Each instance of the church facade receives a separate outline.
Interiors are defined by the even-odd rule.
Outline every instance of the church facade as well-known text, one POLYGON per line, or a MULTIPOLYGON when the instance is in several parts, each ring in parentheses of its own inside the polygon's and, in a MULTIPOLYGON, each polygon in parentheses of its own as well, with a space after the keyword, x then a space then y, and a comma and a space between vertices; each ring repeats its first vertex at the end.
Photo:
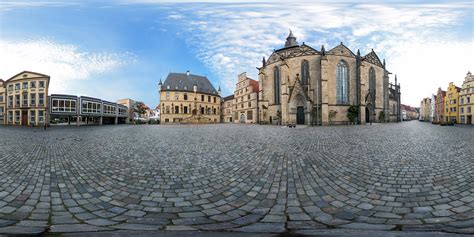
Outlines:
POLYGON ((386 68, 385 60, 381 61, 373 50, 362 57, 359 50, 355 54, 342 43, 326 52, 324 46, 317 50, 303 43, 299 45, 291 31, 286 40, 285 47, 274 51, 266 61, 263 57, 262 66, 257 68, 259 72, 259 122, 266 124, 304 124, 313 125, 346 124, 350 121, 347 116, 349 107, 358 108, 357 116, 355 122, 362 124, 373 122, 384 122, 397 121, 400 116, 400 84, 389 84, 389 72, 386 68))

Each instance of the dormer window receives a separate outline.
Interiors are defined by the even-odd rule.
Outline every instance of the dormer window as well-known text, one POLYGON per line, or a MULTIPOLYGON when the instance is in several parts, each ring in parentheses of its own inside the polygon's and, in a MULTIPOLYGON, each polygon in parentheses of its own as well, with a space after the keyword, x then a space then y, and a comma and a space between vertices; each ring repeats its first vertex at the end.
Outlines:
POLYGON ((184 90, 187 90, 187 86, 184 86, 184 90))

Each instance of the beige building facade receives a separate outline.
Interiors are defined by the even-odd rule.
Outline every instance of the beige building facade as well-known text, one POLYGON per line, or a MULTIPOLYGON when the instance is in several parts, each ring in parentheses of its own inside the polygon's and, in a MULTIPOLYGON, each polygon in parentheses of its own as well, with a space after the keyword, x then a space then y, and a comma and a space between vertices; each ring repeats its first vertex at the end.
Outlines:
POLYGON ((222 113, 223 117, 222 122, 227 123, 233 123, 234 119, 234 115, 233 111, 234 107, 234 95, 231 95, 223 98, 222 109, 222 113))
MULTIPOLYGON (((347 116, 350 105, 358 107, 357 123, 364 124, 370 122, 388 122, 390 118, 389 101, 389 73, 385 67, 385 62, 381 61, 373 50, 364 56, 361 56, 359 51, 355 54, 343 44, 326 51, 323 45, 319 51, 305 44, 299 45, 291 31, 286 40, 285 47, 274 51, 267 60, 263 59, 262 65, 259 69, 259 118, 262 123, 279 124, 312 124, 316 125, 337 124, 346 124, 350 121, 347 116)), ((395 90, 400 92, 399 85, 394 85, 399 89, 395 90)), ((400 118, 398 114, 393 118, 400 118)), ((400 108, 395 112, 400 113, 400 108)), ((395 96, 400 96, 399 92, 395 96)))
POLYGON ((28 71, 24 71, 3 82, 3 94, 0 89, 0 95, 3 95, 4 104, 0 102, 0 107, 4 107, 4 116, 3 123, 7 125, 30 126, 41 126, 49 124, 48 111, 48 92, 50 77, 46 75, 28 71))
POLYGON ((207 78, 202 76, 191 74, 189 71, 185 73, 170 73, 162 84, 160 79, 159 87, 161 111, 161 123, 165 124, 174 123, 220 123, 221 106, 220 87, 217 91, 207 78))
POLYGON ((473 117, 474 113, 474 75, 470 72, 468 72, 464 80, 459 96, 459 123, 464 124, 473 124, 474 126, 474 121, 473 117))
POLYGON ((234 111, 233 109, 234 116, 234 123, 258 123, 258 96, 259 88, 258 81, 252 79, 248 77, 245 72, 238 76, 238 81, 236 85, 236 89, 234 93, 234 111))
POLYGON ((126 106, 127 108, 127 116, 126 123, 132 123, 135 117, 133 107, 135 103, 135 101, 129 98, 124 98, 126 99, 121 99, 117 100, 117 104, 126 106))

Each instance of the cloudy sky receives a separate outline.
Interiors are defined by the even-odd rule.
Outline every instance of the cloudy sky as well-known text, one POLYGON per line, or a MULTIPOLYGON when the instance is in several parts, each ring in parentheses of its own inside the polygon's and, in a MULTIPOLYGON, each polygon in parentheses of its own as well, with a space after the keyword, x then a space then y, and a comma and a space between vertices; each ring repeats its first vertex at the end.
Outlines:
POLYGON ((113 101, 126 97, 143 101, 152 108, 158 104, 157 84, 160 78, 165 79, 169 72, 184 72, 189 69, 193 74, 206 75, 216 87, 221 86, 224 96, 233 93, 238 74, 245 72, 255 79, 263 56, 269 57, 273 50, 282 47, 291 28, 298 40, 318 49, 324 44, 327 50, 342 42, 355 52, 359 48, 364 55, 372 49, 387 62, 387 69, 392 72, 391 81, 396 73, 402 88, 402 103, 417 106, 422 97, 430 96, 439 87, 446 88, 451 80, 460 86, 466 73, 474 70, 474 2, 470 1, 388 1, 367 1, 363 3, 352 1, 303 1, 296 3, 289 1, 217 1, 205 0, 198 3, 191 1, 132 0, 102 1, 48 0, 39 1, 15 1, 1 0, 0 5, 0 78, 7 79, 25 69, 51 75, 50 93, 67 93, 97 97, 113 101))

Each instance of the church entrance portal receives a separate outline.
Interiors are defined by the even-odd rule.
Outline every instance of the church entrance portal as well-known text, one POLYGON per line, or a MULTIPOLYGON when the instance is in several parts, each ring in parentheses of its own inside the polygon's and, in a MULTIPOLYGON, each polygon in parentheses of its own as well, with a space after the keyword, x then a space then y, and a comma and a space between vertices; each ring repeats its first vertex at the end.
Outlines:
POLYGON ((297 124, 305 124, 305 122, 304 107, 302 106, 298 106, 297 109, 297 124))

